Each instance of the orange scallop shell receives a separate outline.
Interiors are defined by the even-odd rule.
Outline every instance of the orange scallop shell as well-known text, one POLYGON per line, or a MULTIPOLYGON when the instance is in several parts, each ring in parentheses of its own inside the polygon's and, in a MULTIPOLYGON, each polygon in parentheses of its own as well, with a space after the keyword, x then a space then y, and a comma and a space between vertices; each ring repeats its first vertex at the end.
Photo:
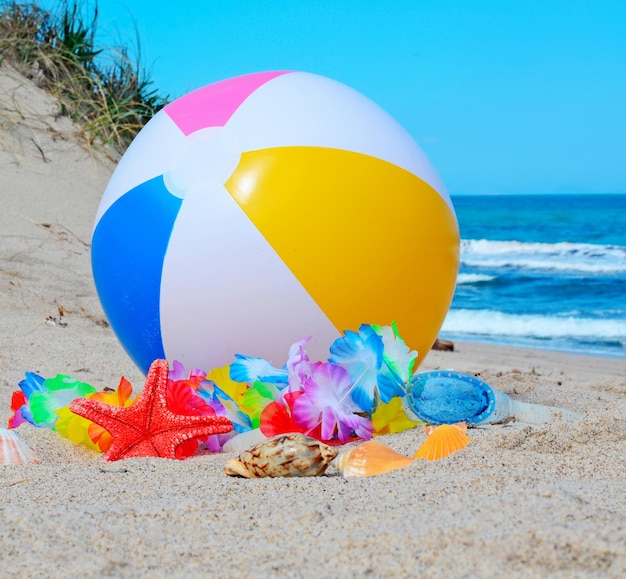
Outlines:
POLYGON ((415 461, 413 458, 407 457, 396 452, 387 446, 377 441, 367 441, 352 449, 339 454, 335 460, 334 464, 344 477, 365 477, 374 476, 402 468, 415 461))
POLYGON ((455 424, 446 424, 435 427, 431 425, 426 427, 427 439, 413 457, 430 460, 437 460, 448 456, 461 449, 466 447, 470 440, 466 433, 467 427, 465 422, 455 424))

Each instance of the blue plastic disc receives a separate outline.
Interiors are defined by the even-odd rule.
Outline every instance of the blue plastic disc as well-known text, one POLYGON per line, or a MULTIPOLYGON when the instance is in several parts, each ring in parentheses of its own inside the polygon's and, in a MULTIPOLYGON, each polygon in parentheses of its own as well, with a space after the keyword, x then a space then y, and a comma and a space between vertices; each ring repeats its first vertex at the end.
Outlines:
POLYGON ((459 422, 465 422, 469 424, 476 424, 484 421, 492 414, 495 407, 495 396, 492 388, 486 383, 473 376, 451 371, 433 371, 419 373, 413 376, 408 386, 405 403, 412 412, 421 420, 429 424, 453 424, 459 422))

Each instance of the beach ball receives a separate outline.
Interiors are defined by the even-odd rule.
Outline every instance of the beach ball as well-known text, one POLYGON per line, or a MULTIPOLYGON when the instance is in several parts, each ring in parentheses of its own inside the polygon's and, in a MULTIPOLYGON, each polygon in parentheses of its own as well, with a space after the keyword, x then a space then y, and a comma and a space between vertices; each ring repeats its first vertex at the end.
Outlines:
POLYGON ((415 141, 388 113, 356 91, 329 78, 303 72, 283 71, 245 75, 213 84, 184 95, 160 110, 137 135, 115 169, 97 211, 92 241, 92 267, 97 292, 110 325, 128 354, 144 372, 155 358, 181 361, 187 367, 208 370, 232 362, 236 353, 262 357, 281 367, 291 344, 307 336, 314 336, 307 348, 311 359, 327 359, 329 346, 345 330, 357 330, 362 323, 385 325, 395 322, 404 341, 423 359, 436 338, 453 296, 459 260, 459 232, 453 206, 437 174, 415 141))

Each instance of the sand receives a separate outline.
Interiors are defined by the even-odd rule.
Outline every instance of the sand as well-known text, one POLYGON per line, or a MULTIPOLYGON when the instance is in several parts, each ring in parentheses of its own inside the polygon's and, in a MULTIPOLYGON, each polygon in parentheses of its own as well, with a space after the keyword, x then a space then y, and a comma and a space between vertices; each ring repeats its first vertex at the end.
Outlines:
MULTIPOLYGON (((205 454, 182 461, 134 459, 105 464, 96 452, 70 443, 53 432, 24 425, 17 430, 39 455, 41 464, 0 467, 0 552, 2 577, 144 576, 287 577, 502 577, 621 577, 626 576, 626 361, 457 342, 455 352, 430 352, 422 368, 448 368, 476 374, 519 400, 565 407, 583 415, 578 422, 532 426, 517 422, 468 430, 472 440, 466 449, 438 462, 418 461, 402 470, 367 479, 343 479, 332 466, 325 477, 301 479, 234 479, 222 474, 228 454, 205 454)), ((66 118, 58 117, 58 103, 7 67, 0 69, 0 317, 0 420, 4 426, 10 414, 10 396, 27 369, 48 376, 64 372, 100 388, 115 387, 123 374, 139 389, 144 381, 108 327, 91 280, 89 246, 94 215, 114 162, 81 146, 77 131, 66 118)), ((426 436, 421 428, 381 439, 397 451, 412 455, 426 436)))

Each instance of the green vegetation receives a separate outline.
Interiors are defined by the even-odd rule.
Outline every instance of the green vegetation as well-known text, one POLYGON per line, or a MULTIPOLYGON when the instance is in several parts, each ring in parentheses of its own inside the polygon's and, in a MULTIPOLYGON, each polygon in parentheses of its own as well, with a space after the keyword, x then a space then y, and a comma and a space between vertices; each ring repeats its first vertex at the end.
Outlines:
POLYGON ((62 1, 55 11, 46 11, 36 4, 11 0, 0 0, 0 62, 5 61, 60 100, 63 114, 68 115, 77 125, 89 145, 108 145, 121 154, 145 124, 168 101, 152 88, 152 82, 138 62, 132 62, 125 47, 110 49, 97 48, 94 43, 98 13, 97 4, 94 5, 92 14, 87 18, 77 2, 62 1))

